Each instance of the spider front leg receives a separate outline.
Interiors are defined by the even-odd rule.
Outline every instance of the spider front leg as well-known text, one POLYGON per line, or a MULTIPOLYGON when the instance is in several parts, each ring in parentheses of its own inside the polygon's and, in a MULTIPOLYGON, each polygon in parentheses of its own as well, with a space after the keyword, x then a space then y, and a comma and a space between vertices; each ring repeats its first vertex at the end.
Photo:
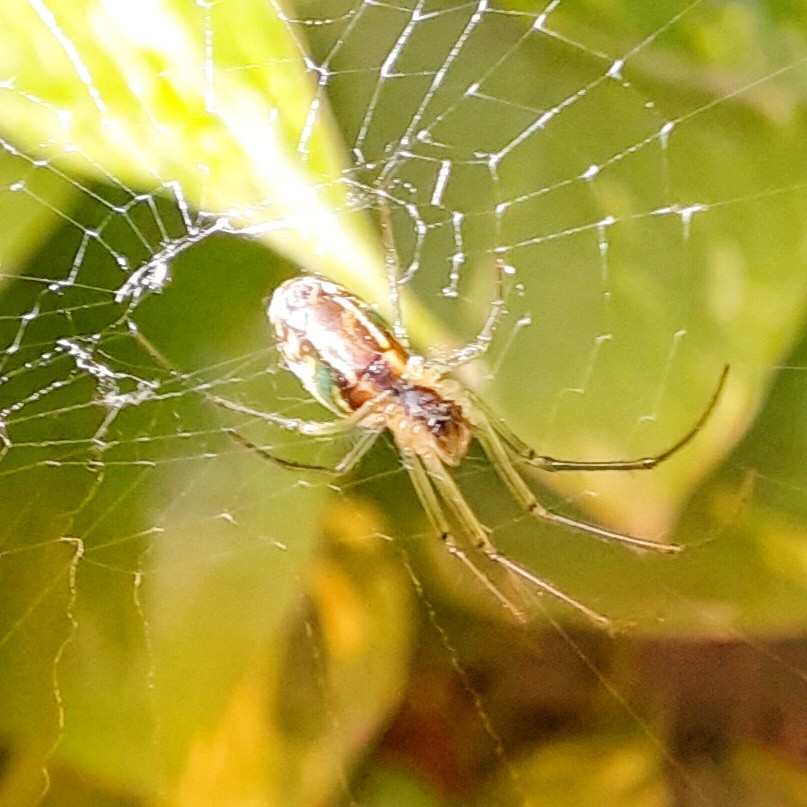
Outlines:
POLYGON ((450 526, 425 467, 417 455, 408 451, 402 453, 402 459, 420 501, 433 527, 443 542, 449 554, 461 561, 477 580, 520 622, 526 622, 525 614, 508 599, 472 561, 466 552, 455 540, 450 526))
MULTIPOLYGON (((715 389, 706 407, 694 425, 674 444, 658 454, 627 460, 588 461, 584 460, 565 460, 539 454, 514 434, 502 421, 491 418, 491 422, 495 423, 495 429, 501 439, 518 457, 534 467, 549 472, 576 471, 614 471, 651 470, 689 444, 705 425, 713 412, 723 391, 729 370, 728 363, 723 369, 715 389)), ((476 399, 474 404, 489 415, 487 408, 476 399)))
MULTIPOLYGON (((477 518, 450 473, 437 456, 430 452, 425 452, 422 456, 414 458, 413 468, 407 467, 424 506, 446 542, 450 552, 464 562, 479 578, 481 573, 470 561, 466 554, 451 539, 447 521, 443 515, 435 489, 485 557, 529 584, 536 589, 551 596, 576 610, 600 628, 611 628, 611 620, 596 612, 544 579, 536 575, 497 549, 490 540, 487 529, 477 518)), ((513 607, 485 576, 480 577, 489 590, 512 611, 513 607)))
POLYGON ((536 498, 513 464, 497 432, 484 413, 479 412, 475 418, 475 435, 492 462, 498 474, 516 500, 529 514, 537 518, 589 534, 604 542, 621 544, 635 550, 648 550, 666 554, 676 554, 682 551, 682 546, 642 539, 569 517, 544 507, 536 498))

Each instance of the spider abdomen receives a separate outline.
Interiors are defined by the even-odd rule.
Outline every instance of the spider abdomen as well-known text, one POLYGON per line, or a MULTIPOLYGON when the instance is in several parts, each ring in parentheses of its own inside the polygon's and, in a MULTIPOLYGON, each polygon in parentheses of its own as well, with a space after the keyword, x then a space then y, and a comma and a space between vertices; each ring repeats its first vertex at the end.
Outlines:
POLYGON ((367 402, 392 389, 402 378, 409 357, 403 346, 389 333, 376 313, 366 304, 337 284, 315 276, 299 276, 286 281, 275 290, 267 311, 282 360, 314 398, 335 413, 345 415, 355 411, 367 402))

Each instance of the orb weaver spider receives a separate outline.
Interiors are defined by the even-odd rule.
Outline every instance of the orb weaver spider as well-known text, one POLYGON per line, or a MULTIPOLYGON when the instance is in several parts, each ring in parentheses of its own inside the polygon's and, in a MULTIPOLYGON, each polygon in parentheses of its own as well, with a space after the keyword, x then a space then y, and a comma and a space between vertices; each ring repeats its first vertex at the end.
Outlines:
MULTIPOLYGON (((659 454, 626 460, 565 460, 539 454, 523 442, 472 393, 445 375, 485 353, 505 301, 500 293, 478 337, 443 360, 428 361, 408 350, 367 304, 337 284, 315 275, 301 275, 283 282, 274 292, 266 312, 283 362, 312 397, 338 417, 330 421, 311 421, 264 413, 219 399, 215 403, 309 437, 329 437, 357 431, 360 435, 348 453, 333 467, 304 464, 279 458, 230 429, 229 435, 242 445, 285 468, 342 475, 352 470, 384 431, 389 431, 431 524, 447 548, 516 618, 524 617, 456 541, 446 509, 484 557, 537 589, 568 605, 599 626, 608 627, 612 622, 498 550, 468 503, 449 469, 459 466, 475 437, 492 462, 497 474, 519 504, 531 516, 634 549, 671 554, 681 551, 681 546, 645 540, 549 510, 538 501, 516 468, 515 461, 549 472, 650 470, 679 451, 701 430, 717 404, 729 370, 725 366, 710 401, 696 422, 676 443, 659 454)), ((501 258, 497 260, 500 284, 507 268, 501 258)), ((388 265, 397 259, 387 241, 388 265)))

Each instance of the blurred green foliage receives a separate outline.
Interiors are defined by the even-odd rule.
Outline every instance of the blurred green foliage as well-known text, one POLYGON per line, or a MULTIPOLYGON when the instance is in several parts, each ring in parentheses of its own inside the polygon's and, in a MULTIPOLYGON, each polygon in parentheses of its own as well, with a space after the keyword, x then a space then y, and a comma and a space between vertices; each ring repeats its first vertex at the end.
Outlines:
POLYGON ((473 9, 445 4, 407 40, 392 78, 377 79, 409 16, 381 5, 299 3, 289 20, 328 16, 329 25, 290 25, 272 4, 108 4, 80 13, 66 0, 42 4, 0 0, 0 119, 6 148, 0 157, 2 404, 7 440, 0 464, 0 738, 6 744, 0 799, 7 804, 627 804, 700 803, 797 804, 805 782, 790 737, 803 725, 804 660, 798 647, 763 642, 803 634, 807 619, 807 418, 807 238, 806 19, 792 3, 559 3, 541 31, 528 32, 544 4, 498 3, 456 56, 445 84, 428 89, 473 9), (513 627, 435 541, 393 452, 383 444, 339 491, 272 465, 232 444, 221 427, 234 425, 286 456, 339 453, 218 410, 208 392, 293 416, 322 417, 275 362, 261 308, 268 292, 299 266, 326 273, 387 310, 390 296, 367 193, 385 160, 395 165, 392 217, 403 264, 422 261, 403 302, 409 334, 419 348, 457 344, 476 333, 491 299, 491 249, 503 246, 516 272, 507 317, 488 356, 466 377, 526 441, 553 455, 588 458, 652 453, 674 443, 700 413, 725 362, 732 364, 730 384, 712 421, 685 454, 654 473, 537 479, 549 500, 623 530, 688 544, 681 559, 640 557, 535 523, 516 511, 480 454, 471 455, 458 477, 499 546, 625 628, 621 639, 572 631, 565 608, 527 598, 535 623, 513 627), (133 309, 113 298, 126 277, 112 257, 126 255, 133 270, 185 230, 175 200, 178 186, 192 208, 225 216, 260 239, 215 235, 172 260, 172 284, 133 309), (680 738, 699 706, 703 715, 733 715, 700 756, 680 738), (461 294, 441 296, 456 246, 446 210, 465 215, 461 294), (501 149, 554 109, 543 129, 504 152, 495 174, 477 153, 501 149), (449 158, 453 171, 442 205, 430 206, 435 167, 449 158), (703 682, 725 665, 724 689, 749 695, 726 706, 703 682), (300 49, 333 72, 320 95, 300 49), (767 654, 779 689, 747 675, 767 654), (419 245, 405 200, 431 225, 419 245), (427 123, 429 138, 400 140, 414 121, 427 123), (718 643, 744 648, 737 658, 707 654, 718 643), (155 208, 171 232, 140 237, 155 220, 155 208), (213 76, 206 79, 205 34, 212 34, 213 76), (776 729, 761 730, 764 714, 780 716, 776 729), (627 58, 611 76, 608 54, 627 58), (351 169, 359 141, 365 167, 351 169), (97 363, 80 367, 77 346, 97 363))

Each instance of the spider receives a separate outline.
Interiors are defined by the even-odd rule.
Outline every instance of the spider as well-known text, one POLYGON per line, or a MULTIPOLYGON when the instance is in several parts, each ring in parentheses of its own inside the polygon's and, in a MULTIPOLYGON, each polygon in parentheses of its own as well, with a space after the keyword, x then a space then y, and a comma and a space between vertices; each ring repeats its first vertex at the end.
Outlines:
MULTIPOLYGON (((357 464, 384 430, 390 433, 425 512, 450 553, 461 561, 517 618, 523 614, 497 589, 455 538, 447 511, 484 557, 530 585, 568 605, 599 626, 608 627, 611 621, 498 550, 462 493, 450 470, 457 467, 466 455, 473 437, 479 442, 505 485, 522 508, 534 517, 637 550, 674 554, 682 547, 638 538, 554 512, 538 501, 516 468, 515 461, 549 472, 650 470, 679 451, 702 429, 716 405, 728 373, 727 365, 707 406, 692 428, 672 446, 658 454, 634 459, 601 461, 565 460, 539 454, 523 442, 472 393, 445 374, 485 353, 504 301, 501 293, 477 338, 442 361, 429 361, 409 351, 367 304, 341 286, 316 275, 301 275, 285 281, 274 292, 266 312, 284 365, 296 376, 310 395, 338 417, 330 421, 311 421, 263 413, 218 399, 221 406, 255 416, 309 437, 325 437, 357 432, 359 436, 347 454, 333 467, 304 464, 276 457, 230 429, 227 433, 242 445, 287 468, 345 475, 357 464)), ((497 262, 500 280, 507 269, 500 258, 497 262)))

